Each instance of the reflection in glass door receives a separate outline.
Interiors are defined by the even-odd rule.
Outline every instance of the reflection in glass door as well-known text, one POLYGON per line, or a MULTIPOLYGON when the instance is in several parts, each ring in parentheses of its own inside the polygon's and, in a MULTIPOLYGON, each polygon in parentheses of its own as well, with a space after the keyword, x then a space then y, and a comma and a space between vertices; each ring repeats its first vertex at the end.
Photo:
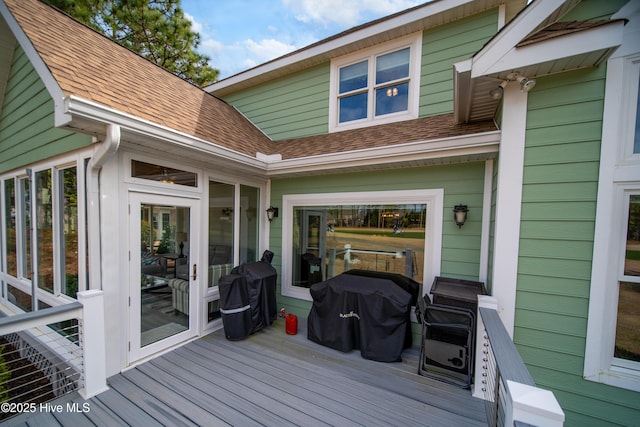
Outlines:
POLYGON ((131 342, 134 359, 158 351, 195 334, 193 322, 195 310, 193 295, 197 271, 193 250, 196 246, 193 229, 195 223, 193 216, 196 210, 191 201, 168 197, 135 195, 133 199, 131 219, 132 225, 131 243, 132 247, 131 304, 132 321, 131 326, 131 342), (139 259, 134 255, 138 247, 139 259))

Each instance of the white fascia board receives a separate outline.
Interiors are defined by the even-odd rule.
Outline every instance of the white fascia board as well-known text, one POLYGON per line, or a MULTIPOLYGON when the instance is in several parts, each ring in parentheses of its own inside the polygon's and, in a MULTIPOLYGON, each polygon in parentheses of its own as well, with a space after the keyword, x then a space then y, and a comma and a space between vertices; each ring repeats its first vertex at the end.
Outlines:
POLYGON ((0 0, 0 13, 9 27, 17 41, 24 51, 46 88, 54 102, 54 122, 55 126, 62 126, 71 121, 71 116, 63 113, 64 93, 29 39, 11 13, 4 2, 0 0))
POLYGON ((213 93, 241 82, 312 58, 368 38, 428 17, 472 2, 471 0, 442 0, 430 3, 412 12, 398 16, 364 28, 327 42, 308 48, 304 48, 296 53, 280 58, 222 80, 204 88, 205 91, 213 93))
POLYGON ((176 145, 213 155, 235 162, 262 170, 265 170, 267 163, 258 159, 201 139, 129 114, 121 112, 75 96, 70 96, 65 99, 64 106, 64 111, 72 116, 106 124, 115 124, 135 134, 152 138, 168 141, 176 145))
POLYGON ((269 176, 299 172, 308 172, 321 170, 371 165, 378 165, 403 161, 420 160, 498 152, 501 132, 499 130, 484 133, 422 141, 392 146, 349 151, 347 152, 313 156, 270 162, 267 167, 267 172, 269 176))
POLYGON ((468 118, 471 104, 472 88, 471 74, 473 62, 471 59, 468 59, 454 64, 454 121, 457 123, 465 122, 468 118))
POLYGON ((484 75, 516 70, 527 66, 561 59, 601 50, 605 50, 621 46, 623 38, 624 24, 621 20, 610 24, 556 38, 533 44, 520 47, 514 47, 504 56, 489 66, 481 69, 474 66, 472 72, 472 78, 484 75))
POLYGON ((502 58, 506 55, 521 41, 525 38, 533 31, 550 15, 564 4, 566 0, 542 0, 532 2, 518 15, 500 32, 488 42, 486 46, 474 55, 472 77, 482 76, 489 74, 489 70, 496 63, 502 61, 502 58))

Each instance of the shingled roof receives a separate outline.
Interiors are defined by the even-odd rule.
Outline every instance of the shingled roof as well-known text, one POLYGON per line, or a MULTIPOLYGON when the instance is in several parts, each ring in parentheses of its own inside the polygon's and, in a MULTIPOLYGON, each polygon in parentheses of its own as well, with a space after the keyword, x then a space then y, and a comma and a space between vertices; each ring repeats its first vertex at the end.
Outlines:
POLYGON ((282 155, 282 159, 287 159, 345 152, 355 150, 397 145, 418 141, 451 137, 496 130, 495 124, 490 121, 469 125, 456 125, 450 115, 425 118, 347 131, 273 142, 236 109, 220 99, 170 73, 61 12, 37 0, 3 0, 66 97, 72 95, 152 122, 253 157, 258 153, 282 155))
POLYGON ((283 159, 288 159, 332 153, 337 153, 370 148, 377 148, 422 141, 494 131, 496 127, 495 123, 491 120, 469 124, 456 124, 452 113, 436 116, 398 122, 314 136, 279 141, 272 143, 275 147, 273 151, 281 154, 283 159))
POLYGON ((253 156, 258 152, 265 152, 269 139, 233 107, 201 89, 183 80, 55 9, 36 0, 4 0, 9 10, 23 30, 65 95, 73 95, 187 134, 253 156))

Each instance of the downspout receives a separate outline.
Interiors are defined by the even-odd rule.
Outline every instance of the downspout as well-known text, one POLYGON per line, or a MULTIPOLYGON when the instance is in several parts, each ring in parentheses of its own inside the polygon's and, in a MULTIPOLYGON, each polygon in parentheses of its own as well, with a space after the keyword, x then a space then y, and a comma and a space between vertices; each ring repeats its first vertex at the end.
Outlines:
POLYGON ((101 278, 101 244, 100 191, 100 174, 102 167, 108 159, 118 151, 121 139, 121 130, 119 125, 112 124, 108 124, 106 128, 106 138, 96 150, 94 154, 88 162, 87 173, 87 206, 88 228, 87 233, 88 237, 87 241, 89 261, 89 284, 88 289, 102 289, 101 278))

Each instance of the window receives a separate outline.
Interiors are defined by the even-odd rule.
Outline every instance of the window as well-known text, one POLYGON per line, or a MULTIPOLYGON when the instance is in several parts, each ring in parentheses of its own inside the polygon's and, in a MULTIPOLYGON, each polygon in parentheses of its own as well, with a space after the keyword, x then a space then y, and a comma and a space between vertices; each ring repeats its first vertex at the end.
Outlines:
POLYGON ((30 182, 28 178, 24 177, 19 179, 18 205, 19 218, 18 225, 18 244, 20 256, 18 257, 19 275, 29 280, 31 279, 31 237, 30 233, 31 227, 31 203, 30 182))
POLYGON ((418 103, 421 39, 421 34, 417 34, 381 45, 368 50, 336 59, 332 62, 331 73, 331 96, 329 130, 336 131, 401 120, 416 118, 418 113, 418 103))
POLYGON ((616 326, 613 365, 626 366, 628 361, 640 362, 640 236, 640 194, 630 194, 627 200, 628 205, 626 226, 626 238, 622 252, 624 261, 622 270, 617 284, 618 288, 617 317, 616 326))
POLYGON ((442 212, 442 190, 359 193, 331 193, 303 195, 287 195, 283 197, 285 213, 282 219, 289 218, 283 233, 283 295, 306 299, 310 299, 308 288, 313 284, 328 279, 351 269, 363 269, 403 274, 412 277, 419 282, 432 280, 439 273, 442 212))
POLYGON ((84 202, 84 169, 77 166, 86 164, 84 158, 74 156, 66 159, 64 164, 36 164, 29 169, 29 176, 8 176, 2 178, 2 218, 0 235, 6 248, 3 253, 2 265, 6 266, 0 271, 0 280, 6 284, 6 300, 25 311, 34 308, 32 290, 36 289, 35 299, 38 307, 52 306, 69 301, 59 296, 75 298, 78 291, 86 288, 87 277, 80 277, 80 263, 87 259, 86 220, 80 217, 80 207, 84 202))
POLYGON ((640 54, 636 53, 630 56, 613 58, 608 61, 600 168, 600 178, 597 200, 596 222, 594 243, 584 373, 586 379, 640 392, 640 312, 638 308, 640 303, 640 165, 639 120, 640 54))
POLYGON ((17 276, 17 265, 16 218, 15 184, 15 180, 11 178, 4 181, 4 192, 5 220, 6 224, 4 229, 6 230, 5 234, 6 254, 6 272, 10 275, 17 276))
POLYGON ((79 267, 78 248, 79 229, 78 224, 78 187, 77 170, 75 166, 62 169, 58 171, 60 187, 60 201, 59 205, 62 214, 59 218, 60 226, 60 235, 61 241, 59 250, 61 254, 61 293, 76 299, 76 294, 79 289, 78 286, 79 267))
POLYGON ((174 184, 192 187, 196 187, 198 186, 196 173, 181 170, 173 168, 144 162, 136 160, 131 160, 131 176, 134 178, 138 178, 160 182, 166 184, 174 184))
POLYGON ((208 288, 216 287, 219 277, 229 273, 233 266, 239 263, 254 262, 259 259, 259 224, 260 188, 241 184, 231 184, 209 181, 209 279, 208 288), (238 250, 238 260, 235 261, 236 246, 238 250), (239 200, 235 200, 238 193, 239 200))

